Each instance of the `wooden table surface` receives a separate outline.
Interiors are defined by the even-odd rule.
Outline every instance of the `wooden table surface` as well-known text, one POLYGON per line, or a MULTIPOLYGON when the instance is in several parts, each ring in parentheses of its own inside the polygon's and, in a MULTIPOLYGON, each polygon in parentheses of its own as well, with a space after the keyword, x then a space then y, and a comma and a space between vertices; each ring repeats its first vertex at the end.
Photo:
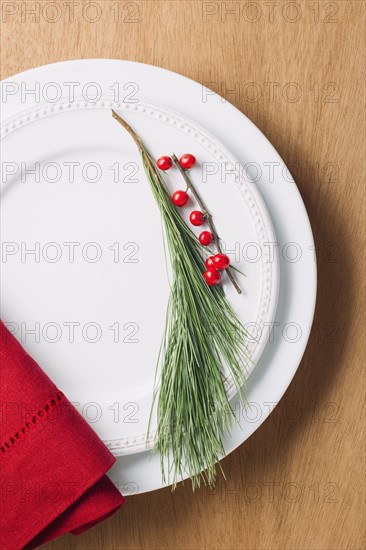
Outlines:
POLYGON ((68 535, 46 545, 50 550, 69 549, 343 549, 365 549, 365 412, 364 221, 365 157, 364 141, 365 55, 365 2, 361 0, 315 1, 262 0, 235 2, 168 1, 57 1, 47 2, 2 2, 1 78, 47 63, 82 58, 119 58, 159 65, 201 82, 211 82, 264 132, 293 172, 310 217, 318 253, 318 297, 314 325, 304 358, 290 388, 271 416, 251 438, 224 461, 228 481, 219 480, 215 492, 202 489, 193 494, 188 483, 172 495, 169 489, 132 497, 116 515, 80 537, 68 535))

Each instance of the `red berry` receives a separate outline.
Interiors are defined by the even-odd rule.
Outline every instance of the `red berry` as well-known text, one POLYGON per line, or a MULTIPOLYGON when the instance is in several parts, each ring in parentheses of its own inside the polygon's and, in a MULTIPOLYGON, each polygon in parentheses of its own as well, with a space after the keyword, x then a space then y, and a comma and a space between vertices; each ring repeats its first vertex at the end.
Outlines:
POLYGON ((196 226, 200 226, 204 224, 205 220, 205 218, 202 212, 200 211, 195 211, 192 211, 189 218, 192 225, 196 226))
POLYGON ((159 169, 160 169, 165 171, 171 168, 173 163, 172 164, 172 159, 168 156, 163 156, 159 158, 156 163, 159 169))
POLYGON ((226 254, 218 253, 213 258, 213 264, 216 269, 222 270, 227 268, 230 264, 230 260, 228 256, 226 254))
POLYGON ((205 262, 205 266, 208 268, 212 268, 214 267, 213 260, 213 256, 211 256, 207 258, 205 262))
POLYGON ((194 155, 186 153, 179 159, 179 162, 182 167, 187 170, 191 168, 195 165, 196 161, 196 159, 194 155))
POLYGON ((211 232, 207 231, 203 231, 199 236, 199 240, 202 245, 204 246, 208 246, 212 241, 213 237, 211 232))
POLYGON ((209 286, 214 286, 218 284, 220 282, 221 276, 218 270, 214 268, 208 268, 203 274, 203 276, 206 282, 209 286))
POLYGON ((176 206, 181 207, 187 204, 188 200, 189 200, 189 196, 185 191, 179 190, 178 189, 172 196, 172 201, 176 206))

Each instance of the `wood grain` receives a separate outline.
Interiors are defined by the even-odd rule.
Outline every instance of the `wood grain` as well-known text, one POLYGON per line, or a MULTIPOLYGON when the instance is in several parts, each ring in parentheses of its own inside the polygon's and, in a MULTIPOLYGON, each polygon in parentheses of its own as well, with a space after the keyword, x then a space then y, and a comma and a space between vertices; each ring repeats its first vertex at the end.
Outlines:
POLYGON ((155 64, 202 82, 212 82, 267 135, 293 172, 309 213, 318 250, 319 289, 315 320, 310 341, 298 373, 279 406, 261 428, 225 461, 228 482, 220 480, 214 492, 202 490, 192 494, 188 484, 172 495, 168 489, 132 498, 118 514, 80 537, 68 535, 45 546, 50 549, 221 549, 336 550, 365 548, 365 445, 365 349, 364 191, 365 181, 364 137, 365 57, 365 2, 356 0, 329 1, 285 1, 225 2, 175 1, 97 2, 98 13, 79 0, 72 17, 64 1, 55 1, 61 11, 60 21, 52 23, 56 13, 49 11, 36 17, 24 11, 38 5, 42 11, 48 2, 2 2, 1 75, 2 79, 38 65, 78 58, 120 58, 155 64), (119 8, 119 22, 113 20, 119 8), (100 20, 90 22, 99 12, 100 20))

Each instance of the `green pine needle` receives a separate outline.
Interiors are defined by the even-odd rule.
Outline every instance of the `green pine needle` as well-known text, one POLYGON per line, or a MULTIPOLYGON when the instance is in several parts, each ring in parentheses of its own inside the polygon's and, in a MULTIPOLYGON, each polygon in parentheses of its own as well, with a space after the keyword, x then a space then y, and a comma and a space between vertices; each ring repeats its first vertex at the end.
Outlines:
POLYGON ((223 438, 231 429, 234 413, 228 400, 223 371, 226 367, 239 394, 243 398, 242 389, 245 385, 245 368, 251 360, 247 356, 244 340, 245 336, 249 336, 228 302, 221 286, 209 287, 202 276, 205 268, 201 245, 172 202, 161 175, 148 151, 130 127, 114 112, 114 117, 129 131, 139 148, 145 172, 162 217, 166 245, 172 266, 171 290, 167 308, 165 327, 156 370, 161 373, 155 380, 154 402, 157 398, 157 429, 154 442, 153 452, 159 452, 163 481, 172 483, 174 489, 177 482, 187 475, 191 478, 193 489, 200 486, 201 482, 213 487, 216 477, 216 464, 224 455, 223 438))

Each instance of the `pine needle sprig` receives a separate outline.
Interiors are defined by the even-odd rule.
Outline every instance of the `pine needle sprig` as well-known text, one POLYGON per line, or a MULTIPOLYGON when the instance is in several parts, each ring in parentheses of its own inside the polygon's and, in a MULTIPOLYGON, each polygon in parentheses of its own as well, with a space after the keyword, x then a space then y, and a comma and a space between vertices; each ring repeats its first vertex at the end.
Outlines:
POLYGON ((113 117, 130 133, 139 150, 146 176, 162 217, 166 247, 169 253, 172 269, 172 278, 164 331, 157 363, 157 375, 155 381, 154 398, 157 402, 157 430, 155 435, 153 452, 159 452, 163 481, 172 483, 174 489, 177 482, 187 475, 191 478, 193 490, 202 483, 213 486, 216 478, 216 465, 225 454, 223 439, 231 430, 234 414, 228 398, 223 371, 225 367, 239 395, 244 403, 245 369, 251 361, 246 351, 245 338, 250 336, 238 319, 227 299, 221 286, 209 287, 201 274, 205 269, 201 245, 174 205, 154 161, 141 140, 127 123, 112 110, 113 117))

